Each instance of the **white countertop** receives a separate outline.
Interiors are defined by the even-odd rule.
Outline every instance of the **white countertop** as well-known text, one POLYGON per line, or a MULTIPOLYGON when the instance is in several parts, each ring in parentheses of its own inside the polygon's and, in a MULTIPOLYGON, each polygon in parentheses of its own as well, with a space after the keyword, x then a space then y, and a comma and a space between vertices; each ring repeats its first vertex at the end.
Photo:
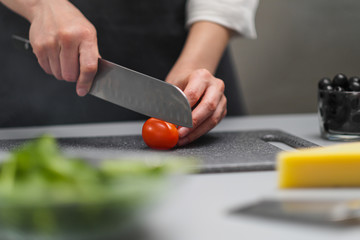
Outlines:
MULTIPOLYGON (((276 171, 266 171, 264 172, 246 172, 219 174, 188 175, 159 206, 151 215, 151 227, 157 239, 176 240, 202 240, 223 239, 228 240, 249 239, 254 240, 261 239, 272 240, 289 239, 293 240, 300 239, 329 240, 333 239, 358 240, 360 236, 360 224, 356 227, 335 227, 269 219, 229 214, 232 209, 278 192, 276 171)), ((264 129, 278 129, 303 138, 320 145, 327 145, 335 143, 321 139, 319 129, 317 116, 313 114, 292 114, 290 115, 254 116, 224 119, 213 131, 226 131, 264 129)), ((124 122, 123 123, 89 124, 58 126, 4 129, 0 130, 0 139, 32 138, 46 132, 58 137, 102 136, 140 134, 142 122, 124 122)), ((360 190, 355 189, 354 192, 360 194, 360 190)), ((342 190, 338 190, 337 194, 341 194, 342 190)))

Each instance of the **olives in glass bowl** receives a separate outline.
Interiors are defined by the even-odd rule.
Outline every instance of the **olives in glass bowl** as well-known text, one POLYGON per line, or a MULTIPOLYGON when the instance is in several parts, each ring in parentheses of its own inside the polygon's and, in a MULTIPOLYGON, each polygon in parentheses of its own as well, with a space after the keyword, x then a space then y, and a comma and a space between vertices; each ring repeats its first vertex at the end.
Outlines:
POLYGON ((333 79, 327 78, 322 78, 318 83, 318 110, 321 134, 323 138, 331 140, 360 140, 360 78, 355 76, 353 77, 347 78, 345 74, 340 73, 335 75, 333 79))

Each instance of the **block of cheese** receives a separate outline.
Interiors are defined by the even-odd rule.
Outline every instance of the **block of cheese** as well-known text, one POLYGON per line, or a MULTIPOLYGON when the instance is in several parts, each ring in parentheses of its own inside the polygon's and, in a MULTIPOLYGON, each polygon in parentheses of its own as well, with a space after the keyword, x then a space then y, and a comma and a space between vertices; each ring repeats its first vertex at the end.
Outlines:
POLYGON ((360 187, 360 142, 354 142, 352 143, 346 143, 322 147, 311 148, 288 152, 280 152, 277 156, 278 183, 280 188, 297 188, 320 187, 360 187))

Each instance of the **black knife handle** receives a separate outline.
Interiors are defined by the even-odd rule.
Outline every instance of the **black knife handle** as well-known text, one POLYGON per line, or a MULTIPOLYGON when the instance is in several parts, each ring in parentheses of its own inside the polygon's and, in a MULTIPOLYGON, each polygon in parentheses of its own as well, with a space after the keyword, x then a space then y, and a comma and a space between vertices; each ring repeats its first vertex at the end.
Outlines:
POLYGON ((12 37, 14 44, 17 48, 29 51, 33 52, 32 51, 32 47, 30 41, 26 38, 21 37, 17 35, 12 35, 12 37))

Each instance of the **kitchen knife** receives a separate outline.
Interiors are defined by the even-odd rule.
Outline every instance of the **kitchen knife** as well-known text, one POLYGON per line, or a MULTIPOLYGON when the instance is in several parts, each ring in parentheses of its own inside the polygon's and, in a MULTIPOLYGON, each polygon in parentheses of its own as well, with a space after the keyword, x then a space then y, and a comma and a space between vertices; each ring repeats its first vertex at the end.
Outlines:
MULTIPOLYGON (((188 127, 192 127, 192 121, 191 108, 187 99, 183 92, 177 87, 173 85, 130 69, 124 67, 103 59, 99 59, 98 71, 96 75, 89 93, 92 95, 120 106, 148 116, 153 117, 182 126, 188 127)), ((30 40, 14 35, 13 34, 12 38, 23 43, 26 50, 31 50, 30 40)))
POLYGON ((360 193, 357 189, 345 188, 339 189, 333 188, 325 189, 307 189, 300 189, 281 191, 277 191, 260 199, 242 206, 232 211, 233 214, 247 215, 270 218, 288 220, 302 221, 316 223, 339 223, 343 224, 348 223, 360 224, 360 193))

